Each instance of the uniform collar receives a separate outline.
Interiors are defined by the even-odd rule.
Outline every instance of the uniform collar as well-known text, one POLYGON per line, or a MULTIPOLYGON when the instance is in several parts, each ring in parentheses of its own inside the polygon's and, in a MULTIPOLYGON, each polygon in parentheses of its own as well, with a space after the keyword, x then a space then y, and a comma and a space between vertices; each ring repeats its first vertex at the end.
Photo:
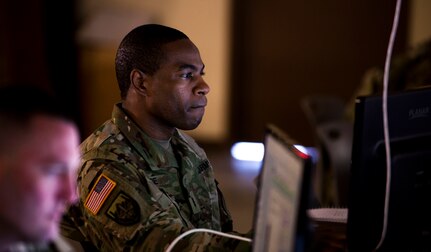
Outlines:
MULTIPOLYGON (((122 103, 116 103, 114 107, 112 114, 112 118, 113 122, 119 129, 122 134, 137 151, 141 155, 148 158, 145 159, 149 164, 151 169, 155 169, 158 167, 163 167, 168 162, 165 149, 140 128, 136 122, 129 116, 127 114, 122 107, 122 103)), ((179 143, 177 142, 185 143, 185 140, 181 136, 178 131, 176 128, 171 139, 172 143, 179 143)))

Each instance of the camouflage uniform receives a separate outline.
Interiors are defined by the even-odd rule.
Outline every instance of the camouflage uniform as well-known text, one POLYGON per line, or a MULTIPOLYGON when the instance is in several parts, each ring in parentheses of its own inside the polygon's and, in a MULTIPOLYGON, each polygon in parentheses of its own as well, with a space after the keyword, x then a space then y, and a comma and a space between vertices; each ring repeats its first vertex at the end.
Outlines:
MULTIPOLYGON (((76 240, 86 240, 102 251, 162 251, 179 235, 187 230, 195 228, 205 228, 226 232, 232 231, 232 221, 214 177, 213 170, 203 150, 191 138, 177 129, 171 139, 173 152, 168 152, 159 144, 147 136, 121 109, 121 103, 114 106, 112 119, 106 122, 81 144, 82 158, 78 181, 80 200, 78 205, 72 206, 63 223, 62 230, 64 235, 76 240)), ((237 240, 206 233, 194 233, 182 239, 175 247, 175 251, 235 251, 242 249, 249 250, 249 244, 237 240)))

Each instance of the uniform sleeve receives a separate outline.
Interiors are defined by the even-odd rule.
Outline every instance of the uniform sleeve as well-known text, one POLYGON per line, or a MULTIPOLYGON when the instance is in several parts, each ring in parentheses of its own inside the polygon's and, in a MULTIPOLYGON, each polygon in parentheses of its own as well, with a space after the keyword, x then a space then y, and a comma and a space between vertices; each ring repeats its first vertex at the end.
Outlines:
MULTIPOLYGON (((193 227, 186 218, 182 217, 175 202, 163 193, 154 191, 145 177, 137 172, 133 174, 129 172, 122 166, 112 164, 106 164, 100 169, 101 164, 92 163, 93 166, 98 166, 98 173, 92 175, 91 182, 85 183, 88 178, 83 177, 80 186, 80 207, 85 225, 84 229, 86 238, 101 251, 164 251, 173 240, 182 233, 193 227)), ((216 251, 250 251, 250 243, 207 233, 194 233, 184 238, 174 247, 174 251, 205 251, 212 249, 216 251)), ((90 176, 91 172, 86 175, 90 176)))

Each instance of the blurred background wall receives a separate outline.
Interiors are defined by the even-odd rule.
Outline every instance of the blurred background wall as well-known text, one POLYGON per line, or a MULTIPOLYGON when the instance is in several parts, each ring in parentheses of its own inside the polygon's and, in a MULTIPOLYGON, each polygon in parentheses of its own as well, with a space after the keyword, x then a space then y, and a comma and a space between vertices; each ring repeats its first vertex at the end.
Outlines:
MULTIPOLYGON (((155 22, 175 27, 186 33, 196 44, 206 65, 206 79, 211 86, 208 108, 202 124, 197 130, 190 132, 199 142, 215 144, 225 144, 241 140, 261 142, 265 123, 275 123, 304 145, 313 145, 313 139, 310 126, 300 106, 301 99, 310 94, 332 94, 346 101, 354 95, 366 70, 377 65, 383 68, 396 0, 328 1, 235 0, 161 0, 99 0, 63 1, 33 0, 25 3, 11 0, 3 0, 0 4, 0 83, 28 81, 54 89, 66 99, 75 110, 84 137, 110 116, 113 105, 119 98, 114 69, 115 51, 122 37, 135 26, 145 23, 155 22)), ((431 38, 430 21, 431 2, 425 0, 412 0, 403 2, 394 53, 398 53, 431 38)))

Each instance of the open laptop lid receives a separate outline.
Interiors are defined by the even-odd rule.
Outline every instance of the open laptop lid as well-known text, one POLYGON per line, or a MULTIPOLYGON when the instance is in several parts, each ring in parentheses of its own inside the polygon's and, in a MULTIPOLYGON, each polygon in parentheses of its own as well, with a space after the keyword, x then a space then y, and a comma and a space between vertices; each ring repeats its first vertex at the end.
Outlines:
POLYGON ((296 143, 277 127, 273 125, 268 125, 265 132, 265 138, 264 142, 265 148, 264 157, 258 181, 258 189, 254 214, 254 220, 253 227, 254 231, 253 240, 253 252, 273 251, 301 252, 306 250, 308 225, 306 211, 309 200, 310 172, 312 164, 311 157, 294 145, 296 143))

